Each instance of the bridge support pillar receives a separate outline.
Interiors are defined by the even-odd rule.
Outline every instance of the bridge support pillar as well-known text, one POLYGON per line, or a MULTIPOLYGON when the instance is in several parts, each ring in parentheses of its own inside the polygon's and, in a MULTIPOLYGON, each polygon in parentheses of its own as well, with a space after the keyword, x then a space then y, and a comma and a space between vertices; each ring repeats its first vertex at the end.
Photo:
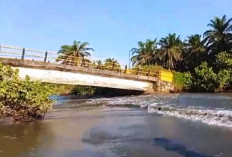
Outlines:
POLYGON ((158 81, 154 83, 154 91, 159 92, 165 93, 169 93, 173 91, 174 91, 174 85, 172 83, 164 81, 158 80, 158 81))

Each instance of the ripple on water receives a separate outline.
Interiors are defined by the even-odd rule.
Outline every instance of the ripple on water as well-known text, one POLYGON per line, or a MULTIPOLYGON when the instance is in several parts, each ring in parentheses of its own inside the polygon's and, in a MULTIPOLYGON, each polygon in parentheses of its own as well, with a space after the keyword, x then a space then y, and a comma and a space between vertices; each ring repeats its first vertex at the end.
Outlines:
MULTIPOLYGON (((70 105, 68 108, 74 108, 96 106, 108 106, 113 107, 111 106, 130 107, 136 107, 147 108, 149 113, 154 113, 161 114, 165 116, 173 116, 190 120, 196 121, 200 121, 207 124, 219 126, 224 127, 232 128, 232 95, 228 94, 197 94, 167 94, 147 95, 137 96, 121 97, 105 98, 83 99, 72 99, 70 103, 65 103, 70 105)), ((66 108, 68 106, 63 106, 66 108)))
POLYGON ((200 121, 207 124, 212 125, 220 126, 223 127, 227 127, 232 128, 232 111, 228 110, 218 109, 211 110, 209 109, 205 109, 201 107, 196 107, 192 106, 186 107, 175 106, 158 104, 159 103, 148 104, 148 112, 150 113, 154 113, 161 114, 167 116, 172 116, 196 121, 200 121))

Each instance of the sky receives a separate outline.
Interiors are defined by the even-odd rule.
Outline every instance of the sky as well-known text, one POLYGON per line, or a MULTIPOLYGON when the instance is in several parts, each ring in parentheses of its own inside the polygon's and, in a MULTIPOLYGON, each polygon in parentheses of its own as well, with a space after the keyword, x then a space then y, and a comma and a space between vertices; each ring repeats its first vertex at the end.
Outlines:
POLYGON ((131 48, 136 47, 138 41, 144 41, 147 39, 152 39, 165 37, 170 33, 175 33, 180 36, 183 41, 187 36, 198 33, 202 35, 207 28, 207 23, 216 16, 222 17, 225 14, 228 18, 232 17, 232 0, 225 0, 221 1, 217 0, 1 0, 0 5, 0 44, 23 47, 41 50, 58 51, 61 45, 68 44, 72 44, 74 40, 83 42, 87 41, 94 50, 92 53, 92 59, 116 58, 121 64, 128 64, 129 59, 128 55, 131 48))

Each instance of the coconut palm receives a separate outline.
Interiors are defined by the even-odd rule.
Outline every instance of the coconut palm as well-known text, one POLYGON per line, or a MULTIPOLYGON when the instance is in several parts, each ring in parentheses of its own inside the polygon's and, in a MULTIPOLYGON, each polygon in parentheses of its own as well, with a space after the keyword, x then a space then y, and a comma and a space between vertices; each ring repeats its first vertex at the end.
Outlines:
POLYGON ((154 56, 157 51, 157 42, 156 38, 155 40, 148 40, 150 39, 146 40, 146 42, 138 42, 138 48, 133 48, 131 49, 132 55, 133 55, 131 59, 133 64, 134 65, 138 66, 139 65, 148 65, 153 64, 154 60, 154 56))
POLYGON ((115 70, 119 70, 120 69, 120 65, 116 59, 112 58, 107 58, 105 61, 105 62, 104 66, 108 69, 115 70))
POLYGON ((70 63, 73 65, 77 65, 82 63, 82 61, 85 61, 89 59, 85 59, 85 57, 90 56, 90 51, 94 51, 92 50, 94 49, 86 47, 90 44, 88 42, 84 42, 82 43, 78 41, 79 42, 75 41, 74 40, 73 45, 64 45, 60 47, 62 48, 58 51, 59 57, 58 55, 57 61, 63 60, 62 61, 63 64, 70 63))
POLYGON ((200 65, 200 64, 203 59, 205 54, 204 52, 206 51, 205 48, 204 43, 201 38, 201 35, 197 34, 195 35, 188 36, 186 41, 185 42, 185 50, 183 52, 183 61, 185 62, 186 70, 193 70, 196 66, 200 65))
POLYGON ((183 46, 183 44, 181 40, 180 41, 180 36, 176 36, 176 34, 169 34, 166 38, 162 38, 159 42, 160 48, 157 55, 156 56, 160 61, 160 65, 165 68, 170 69, 176 69, 177 67, 177 65, 181 58, 181 54, 183 46))
POLYGON ((209 53, 213 55, 213 56, 220 52, 227 51, 229 51, 232 47, 231 48, 232 38, 232 26, 231 21, 232 23, 232 18, 231 18, 227 20, 226 16, 225 14, 222 18, 216 17, 215 17, 213 21, 212 19, 208 25, 211 28, 204 33, 204 37, 206 42, 206 45, 208 48, 209 53))
POLYGON ((102 65, 102 61, 100 60, 98 60, 94 63, 96 64, 98 69, 100 69, 102 65))

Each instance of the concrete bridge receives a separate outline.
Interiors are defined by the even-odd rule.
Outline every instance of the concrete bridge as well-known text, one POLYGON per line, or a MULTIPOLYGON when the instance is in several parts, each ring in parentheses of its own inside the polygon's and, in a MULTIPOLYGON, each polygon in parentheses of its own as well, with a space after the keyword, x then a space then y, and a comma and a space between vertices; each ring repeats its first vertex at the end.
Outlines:
MULTIPOLYGON (((10 58, 0 56, 0 61, 5 65, 9 65, 15 68, 19 69, 19 75, 21 79, 24 79, 26 75, 30 76, 32 81, 39 81, 43 82, 59 84, 80 85, 115 88, 119 89, 132 90, 148 92, 155 92, 153 91, 162 92, 168 92, 173 89, 172 83, 163 81, 157 76, 148 76, 140 75, 139 73, 135 74, 129 74, 124 70, 112 71, 114 70, 101 69, 83 66, 77 66, 61 64, 47 62, 46 58, 42 61, 35 61, 34 59, 30 60, 23 57, 19 58, 10 58)), ((25 49, 23 49, 23 55, 25 55, 25 49)), ((47 54, 44 56, 47 57, 47 54)))

